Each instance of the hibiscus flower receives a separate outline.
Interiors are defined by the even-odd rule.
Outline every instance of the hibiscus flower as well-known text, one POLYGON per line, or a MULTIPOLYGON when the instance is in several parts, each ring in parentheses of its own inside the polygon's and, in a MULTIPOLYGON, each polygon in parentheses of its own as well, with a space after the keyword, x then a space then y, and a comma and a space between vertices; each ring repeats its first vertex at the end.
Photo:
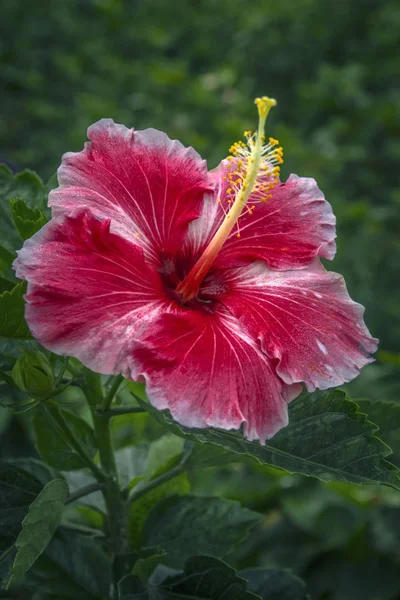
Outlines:
POLYGON ((264 138, 265 119, 275 101, 265 97, 256 100, 259 116, 257 133, 245 132, 246 141, 233 144, 231 155, 210 173, 198 153, 154 129, 135 131, 105 118, 90 127, 83 152, 64 154, 58 173, 59 188, 52 191, 49 198, 53 219, 23 245, 14 264, 18 278, 27 280, 26 320, 35 339, 56 354, 74 356, 90 369, 103 374, 121 374, 135 381, 145 381, 149 401, 159 409, 169 409, 174 418, 187 427, 243 428, 247 439, 265 441, 288 423, 287 403, 301 392, 301 381, 309 391, 337 386, 355 377, 377 347, 363 321, 363 307, 350 300, 342 276, 326 271, 318 257, 333 259, 335 252, 335 217, 314 180, 291 175, 285 183, 279 181, 279 166, 283 159, 277 140, 264 138))

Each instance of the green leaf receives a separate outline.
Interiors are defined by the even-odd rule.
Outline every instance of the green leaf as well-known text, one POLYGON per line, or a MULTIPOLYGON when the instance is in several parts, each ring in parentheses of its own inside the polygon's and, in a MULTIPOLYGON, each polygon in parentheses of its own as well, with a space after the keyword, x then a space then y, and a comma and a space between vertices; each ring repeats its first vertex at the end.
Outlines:
POLYGON ((50 395, 54 389, 54 377, 53 368, 44 352, 32 352, 28 350, 24 350, 14 365, 12 371, 12 378, 16 386, 30 397, 39 399, 50 395))
POLYGON ((117 449, 128 446, 142 444, 146 442, 150 442, 162 436, 165 432, 165 428, 157 421, 146 412, 135 414, 127 414, 119 416, 111 421, 111 427, 114 447, 117 449))
POLYGON ((65 501, 68 494, 68 487, 63 479, 54 479, 45 486, 33 503, 29 506, 29 510, 22 523, 22 529, 15 543, 17 551, 13 566, 12 573, 8 586, 15 580, 20 580, 35 562, 45 549, 51 540, 61 520, 65 501))
POLYGON ((395 401, 387 401, 363 399, 357 399, 360 409, 367 414, 369 419, 375 423, 379 428, 379 435, 390 447, 394 454, 390 458, 391 462, 400 468, 400 403, 395 401))
POLYGON ((16 362, 25 351, 34 353, 38 351, 40 347, 36 341, 32 340, 25 341, 0 338, 0 383, 1 387, 0 404, 15 414, 19 414, 31 409, 38 404, 37 400, 27 397, 26 393, 21 392, 16 386, 12 378, 12 370, 16 362))
MULTIPOLYGON (((265 565, 271 568, 285 568, 292 569, 298 573, 303 572, 321 553, 325 551, 325 542, 305 532, 292 523, 289 519, 282 517, 278 511, 273 511, 261 526, 249 540, 250 550, 254 552, 258 551, 259 555, 259 564, 265 565)), ((239 546, 239 551, 243 548, 239 546)))
POLYGON ((232 452, 214 444, 202 444, 186 441, 185 445, 185 449, 187 452, 187 457, 185 457, 185 466, 188 470, 192 469, 196 470, 202 468, 221 466, 241 461, 244 459, 239 454, 232 452))
POLYGON ((10 205, 11 211, 15 225, 22 239, 25 240, 31 237, 46 224, 47 220, 43 212, 37 208, 30 207, 25 201, 18 197, 10 199, 10 205))
POLYGON ((344 546, 350 539, 364 524, 367 516, 365 510, 343 496, 336 493, 329 488, 312 479, 307 479, 299 485, 288 489, 282 499, 283 508, 285 513, 299 528, 322 541, 325 549, 344 546), (332 523, 336 524, 332 528, 332 523))
POLYGON ((0 463, 0 577, 4 580, 8 580, 11 574, 7 571, 9 566, 8 555, 13 559, 13 547, 21 529, 21 524, 28 511, 29 507, 36 499, 44 487, 50 480, 63 478, 60 474, 41 462, 33 459, 21 459, 21 460, 4 463, 0 463))
POLYGON ((21 282, 15 286, 12 290, 3 292, 0 296, 0 338, 6 338, 22 340, 28 340, 32 338, 24 318, 24 314, 25 304, 23 296, 25 292, 25 283, 21 282))
POLYGON ((146 470, 146 475, 152 479, 169 470, 178 463, 182 456, 184 443, 182 438, 172 434, 166 434, 151 444, 148 455, 146 470))
MULTIPOLYGON (((80 489, 97 482, 91 471, 86 468, 78 470, 70 471, 64 471, 64 476, 68 484, 71 495, 80 489)), ((75 506, 84 504, 104 514, 106 513, 106 507, 103 496, 101 491, 95 491, 88 495, 83 497, 76 501, 75 506)))
MULTIPOLYGON (((343 555, 338 554, 329 554, 322 560, 318 562, 317 567, 307 573, 307 584, 313 599, 324 600, 398 600, 400 591, 399 566, 387 556, 383 556, 379 554, 361 555, 352 560, 347 553, 343 555)), ((364 553, 368 544, 364 544, 364 553)))
POLYGON ((181 567, 186 558, 203 552, 217 557, 225 556, 232 548, 246 538, 250 528, 262 519, 262 515, 242 507, 239 503, 218 498, 187 496, 180 497, 172 496, 158 503, 148 516, 143 531, 143 546, 148 547, 158 546, 167 552, 166 564, 172 567, 181 567))
POLYGON ((163 499, 169 497, 173 494, 186 494, 190 492, 190 485, 185 472, 166 482, 158 486, 144 495, 133 503, 130 508, 129 517, 129 537, 132 548, 137 548, 144 544, 142 535, 145 522, 151 510, 163 499))
POLYGON ((259 597, 246 590, 246 581, 237 575, 236 571, 225 563, 209 556, 195 556, 187 561, 183 573, 175 574, 169 574, 170 572, 157 569, 150 581, 146 586, 142 584, 139 578, 133 575, 129 575, 120 581, 118 588, 120 600, 259 600, 259 597))
MULTIPOLYGON (((42 402, 35 410, 35 415, 33 419, 35 438, 35 443, 38 451, 45 461, 53 467, 66 471, 70 470, 74 470, 86 467, 86 464, 71 445, 69 440, 52 415, 54 409, 51 400, 47 402, 42 402)), ((64 409, 60 409, 71 430, 85 448, 92 459, 97 452, 97 446, 95 436, 93 430, 88 423, 74 413, 64 409)))
MULTIPOLYGON (((82 505, 76 505, 76 509, 88 522, 93 528, 97 528, 101 529, 104 525, 105 521, 105 515, 100 511, 91 507, 82 505)), ((82 501, 85 502, 85 500, 83 497, 82 501)))
POLYGON ((13 271, 12 270, 12 264, 15 258, 15 253, 8 250, 1 245, 0 246, 0 276, 6 280, 13 282, 17 282, 13 271))
POLYGON ((161 550, 157 549, 150 549, 147 551, 142 551, 143 556, 142 556, 136 561, 134 566, 132 570, 132 574, 137 575, 143 583, 144 582, 148 581, 153 572, 160 563, 165 557, 166 553, 161 550))
POLYGON ((127 446, 116 451, 115 456, 119 479, 120 484, 123 489, 130 487, 140 479, 144 478, 146 470, 146 465, 149 452, 149 446, 146 444, 142 444, 137 446, 127 446))
POLYGON ((53 565, 49 574, 49 580, 45 581, 38 586, 36 591, 32 597, 32 600, 93 600, 96 598, 77 585, 66 576, 63 572, 59 572, 53 565), (54 576, 54 580, 50 578, 54 576))
POLYGON ((307 600, 308 596, 305 583, 298 577, 288 571, 279 569, 247 569, 239 572, 239 575, 248 581, 248 590, 259 596, 263 600, 307 600))
POLYGON ((73 600, 89 600, 96 599, 103 600, 109 597, 111 578, 111 561, 98 541, 60 528, 45 551, 36 562, 27 575, 27 579, 31 587, 40 594, 45 590, 49 595, 49 600, 55 598, 59 594, 62 598, 65 584, 65 598, 73 600), (75 590, 76 596, 73 595, 75 590))
POLYGON ((39 351, 41 348, 35 340, 24 340, 22 344, 20 340, 15 340, 0 337, 0 368, 11 372, 12 368, 17 360, 24 350, 33 351, 31 352, 39 351))
POLYGON ((6 250, 13 253, 17 249, 21 248, 21 238, 15 227, 13 218, 9 204, 10 200, 17 197, 26 202, 32 207, 36 207, 42 210, 45 208, 47 193, 42 181, 36 174, 28 170, 23 171, 15 175, 4 165, 0 165, 0 237, 6 250))
POLYGON ((0 294, 1 294, 6 291, 10 292, 15 286, 15 282, 13 282, 2 277, 0 277, 0 294))
POLYGON ((366 415, 359 412, 357 404, 349 399, 345 393, 339 390, 332 390, 327 392, 317 391, 312 394, 303 393, 300 397, 291 403, 289 409, 289 425, 277 433, 265 446, 246 440, 241 432, 212 429, 189 429, 175 423, 168 412, 159 412, 148 403, 138 400, 141 406, 176 434, 194 441, 207 444, 211 443, 263 464, 270 465, 288 471, 318 478, 325 482, 338 481, 358 484, 367 483, 381 483, 400 488, 399 469, 384 458, 391 454, 390 448, 374 434, 379 430, 375 424, 367 420, 366 415))

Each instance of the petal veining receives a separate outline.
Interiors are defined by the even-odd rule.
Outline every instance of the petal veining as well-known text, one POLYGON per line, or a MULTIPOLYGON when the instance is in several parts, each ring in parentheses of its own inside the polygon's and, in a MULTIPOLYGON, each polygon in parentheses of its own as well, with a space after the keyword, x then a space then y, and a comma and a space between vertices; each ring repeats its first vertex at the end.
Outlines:
MULTIPOLYGON (((220 284, 220 299, 239 320, 243 328, 254 339, 260 340, 262 350, 271 358, 278 361, 276 369, 279 376, 287 383, 305 382, 309 391, 337 386, 349 381, 358 375, 361 368, 372 361, 371 354, 376 351, 377 342, 370 334, 363 320, 364 308, 349 297, 343 278, 338 274, 326 271, 318 260, 311 266, 302 270, 280 272, 270 271, 262 262, 248 267, 221 271, 218 278, 228 280, 220 284)), ((214 294, 217 287, 214 281, 209 291, 214 294)))
MULTIPOLYGON (((214 264, 222 268, 238 266, 259 260, 265 261, 270 269, 282 270, 291 269, 300 269, 312 263, 316 256, 332 259, 336 252, 335 237, 335 218, 330 205, 312 178, 301 178, 292 174, 285 183, 279 183, 270 189, 268 201, 264 199, 265 194, 257 193, 252 194, 249 199, 249 209, 240 216, 237 229, 234 229, 222 248, 214 264)), ((230 195, 227 193, 230 183, 226 176, 227 169, 232 167, 232 162, 223 161, 219 167, 210 173, 216 184, 216 195, 220 200, 220 204, 205 197, 203 205, 203 216, 191 224, 188 235, 188 243, 198 242, 202 233, 204 238, 203 250, 224 218, 226 212, 229 208, 230 195), (213 216, 212 226, 206 217, 213 216)))
POLYGON ((147 394, 152 404, 160 410, 168 408, 177 421, 189 427, 217 427, 227 429, 237 429, 243 424, 245 435, 250 439, 259 439, 262 443, 287 424, 287 403, 301 391, 301 385, 286 385, 276 374, 268 357, 262 353, 256 343, 241 328, 237 320, 222 307, 214 308, 212 313, 190 310, 177 306, 173 311, 160 315, 133 346, 131 378, 145 380, 147 394))
POLYGON ((142 249, 128 241, 110 232, 110 220, 99 221, 88 211, 80 211, 52 220, 25 244, 14 264, 18 277, 28 281, 25 318, 33 335, 42 345, 57 354, 73 356, 95 371, 108 374, 126 372, 128 355, 132 338, 141 329, 146 329, 153 315, 168 305, 158 274, 144 262, 142 249))
POLYGON ((159 254, 176 253, 183 241, 189 223, 200 215, 203 195, 213 187, 207 173, 206 162, 191 148, 186 148, 177 140, 170 140, 165 133, 152 129, 136 131, 114 123, 111 119, 104 119, 89 127, 88 136, 90 140, 81 152, 64 154, 58 173, 60 187, 51 192, 49 202, 55 217, 77 208, 89 208, 95 216, 111 219, 111 231, 141 245, 147 257, 159 262, 159 254))

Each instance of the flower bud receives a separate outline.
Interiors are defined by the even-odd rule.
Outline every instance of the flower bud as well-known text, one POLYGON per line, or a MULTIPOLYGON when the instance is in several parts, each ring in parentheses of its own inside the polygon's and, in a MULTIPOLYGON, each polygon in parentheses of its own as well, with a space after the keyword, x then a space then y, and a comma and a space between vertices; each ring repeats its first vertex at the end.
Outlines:
POLYGON ((20 390, 26 392, 30 397, 39 399, 43 398, 51 394, 54 389, 54 379, 53 370, 46 356, 41 352, 24 351, 18 359, 12 370, 12 377, 15 384, 20 390))

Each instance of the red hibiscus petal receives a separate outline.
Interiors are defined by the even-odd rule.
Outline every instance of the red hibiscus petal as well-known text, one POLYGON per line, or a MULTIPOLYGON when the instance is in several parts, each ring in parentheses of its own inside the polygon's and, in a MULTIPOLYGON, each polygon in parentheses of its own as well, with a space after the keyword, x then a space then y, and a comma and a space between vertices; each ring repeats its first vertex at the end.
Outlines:
POLYGON ((373 361, 370 354, 376 351, 377 342, 370 334, 363 321, 364 308, 350 299, 342 276, 335 273, 327 272, 317 260, 311 267, 302 270, 283 272, 271 271, 261 263, 245 268, 220 272, 219 288, 215 281, 210 283, 210 290, 220 289, 222 303, 239 319, 243 328, 252 337, 261 341, 261 348, 270 358, 278 360, 277 373, 288 384, 304 381, 308 390, 325 389, 343 384, 357 376, 361 367, 373 361), (224 278, 230 282, 222 283, 224 278))
POLYGON ((190 310, 177 306, 173 312, 163 313, 147 330, 133 348, 131 378, 145 380, 147 394, 152 404, 160 410, 168 408, 175 419, 185 426, 201 428, 210 426, 228 429, 238 429, 243 422, 245 435, 250 439, 259 439, 262 443, 287 424, 287 403, 301 391, 300 385, 286 386, 275 373, 270 361, 260 350, 255 342, 242 331, 237 321, 223 307, 213 308, 213 312, 190 310))
MULTIPOLYGON (((314 179, 308 178, 300 178, 292 174, 286 183, 278 183, 270 192, 272 197, 266 202, 259 202, 262 195, 253 192, 248 201, 248 207, 255 206, 252 214, 245 209, 239 219, 238 228, 234 228, 215 261, 215 265, 222 268, 243 265, 255 260, 266 261, 270 269, 298 269, 311 264, 316 256, 333 259, 336 250, 335 239, 335 219, 331 207, 318 187, 314 179)), ((227 196, 227 189, 232 184, 223 178, 233 163, 225 160, 211 174, 217 186, 217 197, 221 198, 221 203, 212 202, 206 197, 203 206, 203 217, 192 223, 189 229, 188 240, 192 246, 203 234, 205 241, 203 248, 218 228, 230 206, 226 201, 233 196, 227 196), (214 226, 210 227, 210 214, 212 214, 214 226)))
POLYGON ((206 162, 191 148, 186 148, 179 142, 170 140, 165 133, 152 129, 136 131, 114 123, 111 119, 104 119, 89 127, 88 136, 90 140, 81 152, 65 154, 58 172, 59 188, 51 192, 49 204, 53 209, 53 215, 57 216, 77 208, 89 208, 95 216, 111 219, 111 231, 142 245, 147 257, 157 261, 159 253, 172 254, 180 248, 187 230, 188 223, 200 215, 203 194, 213 188, 207 173, 206 162))
POLYGON ((54 219, 24 244, 14 264, 18 278, 28 280, 26 320, 34 337, 44 346, 57 354, 75 356, 90 368, 98 372, 110 374, 127 371, 127 358, 132 337, 141 329, 146 327, 153 314, 165 306, 162 285, 157 273, 144 262, 142 249, 110 232, 110 220, 101 222, 87 211, 79 211, 70 215, 54 219))

